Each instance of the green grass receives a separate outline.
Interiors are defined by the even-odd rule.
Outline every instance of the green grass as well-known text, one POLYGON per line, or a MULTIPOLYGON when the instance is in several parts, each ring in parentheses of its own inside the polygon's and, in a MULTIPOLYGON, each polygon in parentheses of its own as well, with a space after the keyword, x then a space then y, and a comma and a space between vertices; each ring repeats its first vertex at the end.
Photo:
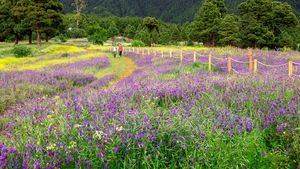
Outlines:
POLYGON ((112 54, 110 53, 105 54, 107 55, 111 63, 111 66, 108 67, 103 69, 102 70, 97 72, 97 70, 93 69, 89 69, 84 72, 88 73, 92 73, 96 75, 96 77, 100 78, 105 76, 108 75, 114 74, 120 79, 124 78, 128 76, 136 69, 136 65, 135 64, 130 58, 126 57, 120 57, 114 58, 112 54))

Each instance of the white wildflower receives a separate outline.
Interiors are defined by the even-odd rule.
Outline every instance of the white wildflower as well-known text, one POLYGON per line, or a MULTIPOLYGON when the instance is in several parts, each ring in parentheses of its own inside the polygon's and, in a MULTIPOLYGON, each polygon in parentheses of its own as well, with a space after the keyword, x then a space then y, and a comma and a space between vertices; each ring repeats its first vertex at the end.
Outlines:
POLYGON ((118 127, 117 126, 116 131, 120 132, 124 130, 123 129, 121 125, 120 127, 118 127))
POLYGON ((93 138, 98 139, 102 139, 102 136, 105 134, 101 131, 96 131, 94 135, 93 134, 93 138))

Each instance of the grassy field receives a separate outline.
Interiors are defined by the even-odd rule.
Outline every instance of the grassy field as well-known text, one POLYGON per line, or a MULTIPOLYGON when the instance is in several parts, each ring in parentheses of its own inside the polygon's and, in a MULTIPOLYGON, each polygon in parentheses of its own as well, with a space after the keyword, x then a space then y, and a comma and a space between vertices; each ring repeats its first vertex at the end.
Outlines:
POLYGON ((0 44, 0 123, 0 168, 148 168, 298 168, 300 159, 300 125, 299 121, 300 107, 300 52, 289 51, 285 52, 253 50, 253 57, 259 61, 256 74, 248 74, 248 50, 230 47, 222 48, 201 48, 168 46, 151 48, 148 56, 148 48, 136 48, 134 53, 129 46, 125 51, 125 57, 114 58, 109 51, 110 47, 85 44, 80 40, 63 44, 48 44, 39 49, 31 46, 35 52, 33 56, 22 58, 16 58, 11 54, 12 44, 0 44), (293 60, 293 75, 288 77, 288 60, 293 60), (208 56, 210 52, 213 56, 211 71, 208 65, 208 56), (228 72, 228 57, 232 58, 232 72, 228 72), (183 50, 183 60, 179 58, 181 49, 183 50), (195 63, 193 50, 197 52, 195 63))

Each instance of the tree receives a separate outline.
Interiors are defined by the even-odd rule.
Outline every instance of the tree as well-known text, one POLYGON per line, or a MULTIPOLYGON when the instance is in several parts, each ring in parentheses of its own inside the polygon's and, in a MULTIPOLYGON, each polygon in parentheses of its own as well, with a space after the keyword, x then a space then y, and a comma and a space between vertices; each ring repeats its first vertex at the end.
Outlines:
POLYGON ((100 26, 96 24, 88 27, 88 32, 87 30, 89 37, 88 35, 88 40, 94 44, 101 45, 105 44, 104 43, 107 39, 108 34, 106 30, 100 27, 100 26))
POLYGON ((180 42, 182 39, 182 35, 181 33, 182 31, 179 26, 175 24, 170 24, 172 25, 169 25, 168 29, 170 29, 172 37, 171 35, 171 42, 174 44, 176 44, 176 42, 180 42))
POLYGON ((50 0, 46 1, 36 0, 19 0, 13 10, 13 12, 14 16, 19 17, 26 17, 22 19, 24 20, 30 24, 31 28, 37 32, 37 38, 38 46, 41 46, 42 37, 42 33, 46 31, 46 37, 47 35, 47 31, 49 32, 57 29, 59 25, 62 21, 62 16, 61 14, 63 5, 57 0, 50 0))
POLYGON ((18 1, 16 0, 1 0, 0 3, 0 26, 1 36, 5 37, 3 38, 5 39, 13 35, 15 40, 15 44, 18 44, 22 31, 24 28, 24 26, 21 22, 20 18, 15 16, 13 13, 12 9, 15 7, 18 1))
POLYGON ((143 41, 144 43, 148 45, 152 43, 152 39, 151 41, 152 38, 149 32, 150 31, 147 31, 144 27, 140 26, 137 30, 137 32, 134 38, 135 39, 143 41))
POLYGON ((125 29, 124 33, 125 35, 126 36, 130 38, 134 38, 135 34, 136 34, 136 30, 134 26, 130 25, 128 25, 125 29))
POLYGON ((159 42, 160 44, 164 44, 166 45, 170 43, 172 38, 172 32, 171 32, 168 24, 161 24, 160 28, 159 29, 160 35, 159 42))
POLYGON ((59 27, 62 25, 63 19, 61 12, 62 12, 63 7, 61 3, 59 1, 55 0, 48 0, 47 6, 45 6, 45 10, 47 11, 47 17, 48 17, 50 21, 48 25, 46 25, 45 29, 44 27, 45 39, 47 43, 50 37, 54 37, 58 32, 59 31, 59 27))
POLYGON ((159 23, 157 19, 153 17, 145 17, 143 21, 143 24, 147 29, 150 35, 150 42, 147 43, 150 47, 153 42, 153 34, 154 30, 158 31, 156 32, 159 33, 159 23))
POLYGON ((116 26, 115 22, 112 22, 109 27, 108 30, 108 36, 111 37, 117 36, 119 33, 119 31, 116 26))
POLYGON ((81 13, 82 11, 86 6, 86 1, 84 0, 74 0, 73 4, 72 4, 75 8, 76 16, 75 14, 76 18, 76 23, 78 29, 79 27, 79 22, 81 17, 81 13))
POLYGON ((262 47, 266 46, 272 48, 282 47, 287 44, 288 44, 286 40, 282 40, 282 33, 286 32, 286 30, 294 27, 299 23, 290 5, 286 3, 277 2, 272 0, 247 0, 239 5, 239 9, 241 17, 241 35, 243 43, 243 46, 262 47))
POLYGON ((229 10, 227 10, 224 0, 212 0, 212 3, 216 5, 220 12, 222 18, 223 17, 228 13, 226 12, 229 10))
POLYGON ((226 15, 221 21, 219 26, 219 30, 218 33, 220 37, 219 42, 220 45, 229 45, 236 46, 240 43, 241 39, 239 37, 240 26, 240 22, 238 17, 232 14, 228 15, 226 15))
POLYGON ((300 51, 300 24, 299 24, 294 28, 290 28, 288 31, 288 32, 291 36, 293 40, 293 49, 294 49, 298 51, 300 51))
POLYGON ((196 16, 194 21, 192 23, 191 28, 192 26, 192 31, 191 36, 192 40, 198 41, 198 42, 202 41, 206 44, 210 45, 215 46, 217 41, 218 31, 219 24, 222 18, 222 15, 224 15, 224 9, 220 7, 222 3, 219 3, 222 1, 212 0, 205 0, 203 4, 200 8, 199 11, 196 16))

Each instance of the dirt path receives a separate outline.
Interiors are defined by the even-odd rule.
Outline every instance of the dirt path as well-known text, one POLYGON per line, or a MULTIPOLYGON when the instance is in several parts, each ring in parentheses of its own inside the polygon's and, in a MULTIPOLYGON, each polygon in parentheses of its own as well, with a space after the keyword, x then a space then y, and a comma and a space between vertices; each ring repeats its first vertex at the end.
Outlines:
POLYGON ((117 79, 111 82, 109 86, 113 85, 122 80, 126 78, 132 74, 137 67, 133 60, 131 58, 125 57, 119 57, 115 58, 110 54, 108 52, 107 56, 109 59, 112 65, 102 70, 98 73, 96 75, 97 78, 99 78, 103 77, 107 75, 111 75, 113 74, 117 76, 117 79))

